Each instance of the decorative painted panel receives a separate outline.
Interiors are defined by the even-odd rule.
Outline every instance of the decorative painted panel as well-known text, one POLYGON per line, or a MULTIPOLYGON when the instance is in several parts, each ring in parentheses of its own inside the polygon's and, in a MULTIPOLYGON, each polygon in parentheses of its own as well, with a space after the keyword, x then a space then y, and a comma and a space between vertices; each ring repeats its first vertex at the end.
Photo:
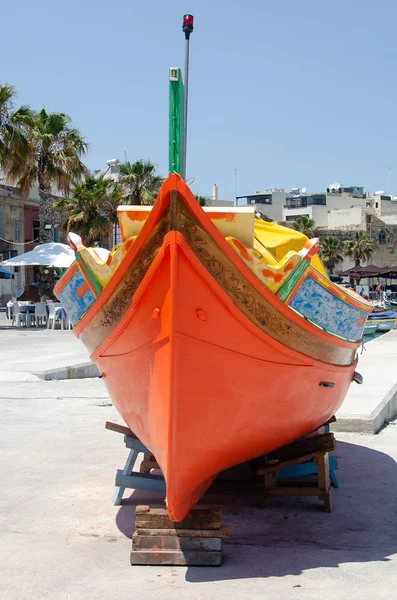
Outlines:
POLYGON ((360 340, 362 336, 367 314, 360 310, 349 305, 331 293, 311 277, 307 276, 293 295, 288 305, 297 312, 316 324, 329 332, 349 340, 360 340))
POLYGON ((74 325, 83 315, 95 300, 95 296, 89 288, 87 283, 79 269, 77 269, 64 286, 58 293, 58 297, 64 306, 73 324, 74 325))

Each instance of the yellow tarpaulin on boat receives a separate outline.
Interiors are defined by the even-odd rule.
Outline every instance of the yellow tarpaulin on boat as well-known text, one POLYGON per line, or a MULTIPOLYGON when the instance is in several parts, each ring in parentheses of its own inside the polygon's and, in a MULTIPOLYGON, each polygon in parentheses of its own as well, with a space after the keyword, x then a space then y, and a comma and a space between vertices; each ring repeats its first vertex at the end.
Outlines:
MULTIPOLYGON (((299 252, 303 247, 308 238, 307 236, 293 229, 281 226, 271 222, 267 222, 260 219, 255 219, 254 224, 254 233, 255 237, 274 257, 279 262, 289 251, 293 250, 299 252)), ((328 276, 324 267, 318 255, 315 255, 310 262, 312 266, 323 275, 328 276)))

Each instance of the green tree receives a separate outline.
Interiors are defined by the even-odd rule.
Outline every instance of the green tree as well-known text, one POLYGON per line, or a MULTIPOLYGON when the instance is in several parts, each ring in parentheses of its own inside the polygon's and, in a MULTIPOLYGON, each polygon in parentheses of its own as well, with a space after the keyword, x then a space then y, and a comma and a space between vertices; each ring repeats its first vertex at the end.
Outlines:
POLYGON ((336 265, 343 260, 343 251, 344 249, 342 243, 337 238, 333 237, 329 237, 321 240, 320 249, 319 253, 322 260, 324 264, 327 268, 332 275, 336 265))
POLYGON ((34 113, 27 104, 16 109, 14 104, 17 94, 15 88, 8 84, 0 84, 0 166, 6 176, 8 170, 13 162, 22 162, 26 160, 30 149, 27 137, 27 130, 32 124, 34 120, 34 113))
POLYGON ((201 207, 204 207, 209 205, 209 198, 205 196, 201 195, 195 195, 195 197, 201 207))
POLYGON ((293 222, 293 228, 298 231, 310 238, 314 236, 315 224, 314 220, 306 216, 298 216, 295 222, 293 222))
POLYGON ((23 195, 27 196, 33 184, 37 182, 39 189, 39 213, 40 227, 39 238, 41 243, 50 242, 53 238, 52 229, 46 228, 46 224, 54 225, 54 217, 52 187, 53 185, 67 196, 70 192, 71 183, 87 171, 80 158, 87 152, 87 144, 78 130, 72 126, 70 118, 65 113, 49 113, 44 108, 39 112, 34 114, 34 118, 27 130, 27 137, 29 148, 25 161, 16 156, 6 164, 6 177, 17 184, 23 195))
POLYGON ((262 220, 266 222, 274 222, 272 218, 271 218, 265 214, 258 210, 255 213, 255 218, 262 220))
POLYGON ((131 164, 128 160, 120 165, 120 173, 119 180, 125 192, 123 200, 124 204, 132 205, 153 204, 157 194, 160 184, 163 179, 156 172, 156 168, 154 164, 147 160, 140 159, 131 164))
POLYGON ((117 222, 117 206, 122 203, 122 189, 119 183, 103 176, 96 176, 88 174, 85 178, 75 183, 70 198, 61 198, 54 206, 66 213, 65 229, 78 234, 82 237, 83 243, 87 246, 92 246, 95 242, 102 246, 106 246, 112 233, 113 224, 117 222))
POLYGON ((366 232, 362 231, 354 232, 352 239, 345 242, 344 249, 344 254, 355 260, 355 266, 360 266, 361 261, 368 261, 370 258, 374 250, 374 243, 370 239, 366 232))

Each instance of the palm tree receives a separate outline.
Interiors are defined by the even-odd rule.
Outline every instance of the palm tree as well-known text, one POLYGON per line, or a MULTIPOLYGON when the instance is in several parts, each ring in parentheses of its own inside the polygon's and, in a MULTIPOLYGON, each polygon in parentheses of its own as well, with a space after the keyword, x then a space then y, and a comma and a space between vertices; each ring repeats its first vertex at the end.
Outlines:
POLYGON ((370 239, 367 233, 363 231, 358 231, 353 234, 353 238, 345 242, 344 248, 344 252, 346 256, 353 258, 355 262, 355 266, 360 266, 361 261, 368 261, 372 254, 374 250, 374 243, 370 239))
POLYGON ((81 236, 85 245, 90 246, 98 242, 101 246, 106 246, 112 232, 113 225, 117 220, 117 207, 122 201, 122 190, 120 184, 111 179, 107 179, 103 175, 99 177, 89 174, 74 185, 70 198, 61 198, 54 206, 58 209, 65 211, 67 216, 64 226, 67 231, 73 231, 81 236))
POLYGON ((293 224, 293 228, 298 231, 302 233, 308 237, 313 237, 314 234, 315 224, 314 220, 306 216, 298 216, 296 220, 293 224))
POLYGON ((27 195, 35 181, 39 187, 40 208, 39 213, 40 226, 39 237, 41 243, 53 241, 52 229, 45 226, 54 224, 52 185, 65 194, 69 194, 72 182, 88 171, 80 159, 86 152, 88 147, 84 139, 78 130, 72 126, 70 118, 65 113, 50 113, 43 108, 40 112, 35 114, 34 118, 27 131, 27 137, 29 148, 25 160, 20 160, 20 156, 16 156, 6 164, 6 175, 9 180, 17 184, 23 195, 27 195))
POLYGON ((343 247, 341 243, 337 238, 333 237, 328 237, 321 240, 320 250, 319 254, 324 264, 329 270, 330 273, 333 274, 334 269, 337 263, 341 262, 343 259, 343 247))
POLYGON ((140 159, 131 164, 128 160, 120 165, 120 173, 119 180, 125 191, 125 195, 122 201, 126 204, 138 205, 145 204, 153 204, 159 188, 159 186, 163 179, 156 172, 156 168, 154 164, 147 160, 140 159))
POLYGON ((28 105, 23 105, 15 110, 14 103, 16 96, 16 91, 14 87, 8 84, 0 84, 0 166, 6 175, 6 172, 13 160, 24 161, 29 153, 29 144, 26 135, 26 129, 32 125, 34 118, 34 114, 28 105))

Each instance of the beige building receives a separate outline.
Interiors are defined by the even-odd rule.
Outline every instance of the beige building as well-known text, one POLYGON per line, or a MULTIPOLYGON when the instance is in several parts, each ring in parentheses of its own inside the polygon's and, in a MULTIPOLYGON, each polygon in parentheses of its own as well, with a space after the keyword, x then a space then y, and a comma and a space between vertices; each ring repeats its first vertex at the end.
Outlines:
MULTIPOLYGON (((21 199, 18 190, 13 186, 4 184, 0 184, 0 262, 8 258, 24 253, 24 203, 21 199)), ((23 275, 20 269, 15 268, 14 279, 1 279, 0 292, 0 303, 5 303, 14 291, 21 288, 23 275)))
POLYGON ((283 209, 283 221, 295 221, 298 217, 303 216, 313 219, 317 227, 322 228, 330 228, 329 217, 329 212, 338 210, 343 211, 358 207, 366 207, 369 203, 368 199, 363 187, 353 186, 342 186, 339 184, 334 184, 326 188, 325 192, 315 193, 309 193, 303 190, 298 190, 293 194, 289 194, 286 199, 286 204, 283 209))

